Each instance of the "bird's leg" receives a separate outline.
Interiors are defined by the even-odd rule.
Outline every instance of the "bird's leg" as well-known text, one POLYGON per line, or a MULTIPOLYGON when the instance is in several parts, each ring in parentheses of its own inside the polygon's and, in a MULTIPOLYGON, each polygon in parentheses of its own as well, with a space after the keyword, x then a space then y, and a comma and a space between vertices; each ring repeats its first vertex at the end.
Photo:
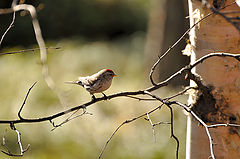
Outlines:
POLYGON ((92 101, 95 101, 96 99, 96 98, 93 94, 92 96, 92 101))
POLYGON ((102 91, 103 97, 104 95, 104 100, 107 100, 108 98, 102 91))

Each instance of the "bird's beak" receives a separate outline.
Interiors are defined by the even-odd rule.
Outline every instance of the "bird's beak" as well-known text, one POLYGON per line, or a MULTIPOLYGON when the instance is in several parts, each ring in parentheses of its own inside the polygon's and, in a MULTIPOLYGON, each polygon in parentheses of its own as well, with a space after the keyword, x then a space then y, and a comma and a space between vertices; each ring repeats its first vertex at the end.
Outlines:
POLYGON ((113 77, 116 77, 118 75, 114 74, 113 77))

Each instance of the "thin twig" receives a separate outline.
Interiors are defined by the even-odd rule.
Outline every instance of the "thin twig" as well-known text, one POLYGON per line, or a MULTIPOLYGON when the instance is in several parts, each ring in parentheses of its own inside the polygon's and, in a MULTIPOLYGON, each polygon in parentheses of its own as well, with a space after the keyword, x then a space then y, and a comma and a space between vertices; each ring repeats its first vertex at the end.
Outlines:
POLYGON ((165 124, 172 124, 169 122, 158 122, 153 124, 154 127, 158 125, 165 124))
POLYGON ((189 90, 192 89, 199 89, 196 87, 186 87, 185 89, 173 95, 163 99, 165 100, 169 100, 184 94, 185 93, 189 90))
POLYGON ((176 150, 176 159, 178 159, 179 153, 179 146, 180 144, 178 139, 174 133, 174 127, 173 123, 174 125, 173 116, 173 111, 171 106, 170 105, 166 105, 170 110, 170 115, 171 123, 170 121, 171 127, 171 137, 173 137, 177 143, 176 147, 177 145, 176 150))
POLYGON ((21 116, 21 112, 25 104, 31 90, 36 84, 38 82, 34 82, 33 84, 29 89, 22 104, 18 112, 18 115, 19 119, 23 120, 25 119, 21 116))
POLYGON ((140 101, 156 101, 156 99, 150 98, 142 98, 128 95, 125 97, 133 98, 131 99, 136 99, 140 101))
POLYGON ((152 127, 153 137, 154 143, 156 143, 156 139, 155 126, 163 124, 172 124, 169 122, 161 122, 153 123, 151 119, 150 118, 149 114, 147 112, 147 118, 143 118, 148 121, 150 122, 148 123, 150 123, 152 127))
POLYGON ((81 114, 74 116, 72 115, 74 115, 81 109, 79 109, 75 111, 67 118, 59 124, 55 125, 54 121, 53 123, 51 119, 50 121, 52 123, 53 127, 51 130, 52 131, 61 126, 64 124, 65 124, 70 121, 84 115, 85 114, 93 115, 93 114, 86 111, 87 110, 83 108, 83 112, 81 114))
MULTIPOLYGON (((40 49, 41 48, 34 48, 32 49, 27 49, 18 51, 8 52, 4 52, 0 53, 0 56, 3 55, 16 54, 28 52, 34 52, 40 49)), ((62 47, 46 47, 46 49, 59 49, 62 47)))
POLYGON ((13 15, 12 20, 10 24, 2 36, 0 42, 0 48, 1 46, 1 45, 5 36, 6 36, 7 32, 12 28, 15 21, 15 16, 16 12, 13 12, 13 15))
POLYGON ((150 118, 148 112, 147 114, 147 118, 152 127, 153 137, 154 143, 156 143, 156 137, 154 125, 152 122, 152 120, 150 118))
POLYGON ((107 140, 102 149, 98 157, 98 159, 100 159, 102 156, 108 144, 119 129, 125 124, 131 122, 131 121, 126 120, 126 121, 120 124, 112 134, 108 140, 107 140))

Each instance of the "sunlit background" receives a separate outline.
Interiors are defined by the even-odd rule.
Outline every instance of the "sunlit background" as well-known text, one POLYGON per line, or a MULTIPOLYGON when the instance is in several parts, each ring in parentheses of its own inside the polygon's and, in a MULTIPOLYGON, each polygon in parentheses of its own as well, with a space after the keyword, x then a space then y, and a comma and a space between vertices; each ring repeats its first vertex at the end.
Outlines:
MULTIPOLYGON (((108 95, 125 91, 134 91, 150 87, 149 74, 151 66, 157 60, 157 55, 162 53, 179 38, 187 26, 186 11, 186 4, 182 1, 176 2, 172 1, 156 0, 151 1, 145 0, 67 0, 50 1, 44 0, 35 1, 29 0, 24 3, 32 4, 37 8, 39 20, 46 45, 53 49, 48 49, 48 60, 49 72, 56 85, 56 91, 52 91, 43 80, 39 51, 17 54, 0 56, 0 111, 0 120, 16 119, 18 111, 28 90, 35 81, 38 82, 31 92, 23 110, 23 117, 28 118, 36 118, 51 115, 91 100, 91 96, 82 88, 76 85, 66 85, 64 81, 75 80, 79 76, 85 76, 96 72, 104 68, 111 68, 118 76, 114 78, 111 88, 104 93, 108 95), (160 36, 156 38, 150 34, 152 26, 162 26, 162 29, 157 29, 155 34, 160 36), (162 8, 161 13, 155 12, 162 8), (61 47, 61 49, 54 49, 54 47, 61 47), (156 19, 154 14, 158 15, 156 19)), ((123 97, 97 103, 88 107, 87 111, 94 115, 84 115, 52 131, 52 125, 48 122, 29 124, 17 124, 16 128, 22 133, 22 143, 24 147, 31 143, 30 149, 24 155, 24 159, 52 159, 79 158, 84 159, 97 158, 104 144, 118 126, 127 119, 131 119, 159 106, 159 102, 141 101, 123 97)), ((175 157, 176 145, 175 141, 170 138, 170 125, 160 125, 155 127, 156 135, 156 142, 155 144, 151 124, 142 118, 129 124, 124 125, 115 135, 104 152, 103 159, 163 159, 175 157)), ((17 13, 14 25, 3 40, 0 51, 5 52, 14 51, 38 47, 36 42, 30 16, 23 11, 17 13)), ((163 80, 187 63, 187 59, 182 57, 181 52, 185 44, 183 40, 161 64, 154 77, 156 81, 163 80)), ((185 143, 186 117, 182 109, 174 106, 174 127, 175 135, 180 139, 180 159, 185 157, 185 143)), ((0 136, 6 133, 5 137, 8 146, 12 152, 19 153, 16 133, 10 129, 9 125, 0 125, 0 136)), ((153 92, 162 98, 174 94, 189 83, 182 78, 175 81, 169 86, 153 92)), ((163 108, 150 115, 153 122, 170 121, 169 108, 163 108)), ((11 13, 7 15, 0 15, 0 31, 1 37, 13 18, 11 13)), ((11 7, 11 1, 0 1, 0 8, 7 8, 11 7)), ((187 104, 187 95, 175 98, 187 104)), ((58 124, 68 116, 64 116, 53 121, 58 124)), ((6 159, 10 157, 0 152, 0 158, 6 159)), ((98 93, 96 97, 102 97, 98 93)))

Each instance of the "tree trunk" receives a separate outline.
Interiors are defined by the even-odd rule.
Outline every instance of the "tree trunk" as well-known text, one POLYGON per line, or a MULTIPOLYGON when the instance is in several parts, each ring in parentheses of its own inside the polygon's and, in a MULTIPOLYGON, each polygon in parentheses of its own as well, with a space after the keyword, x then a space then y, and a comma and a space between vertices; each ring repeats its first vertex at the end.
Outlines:
MULTIPOLYGON (((193 110, 202 120, 208 124, 231 123, 240 124, 240 66, 239 61, 229 58, 215 57, 208 60, 197 66, 193 72, 201 76, 203 84, 211 89, 211 94, 213 98, 211 102, 207 101, 210 99, 202 98, 198 95, 191 95, 189 100, 192 105, 195 102, 193 110)), ((217 52, 224 52, 236 54, 240 54, 240 36, 239 31, 219 15, 212 15, 203 21, 190 32, 190 41, 193 47, 194 52, 191 56, 191 62, 195 61, 201 57, 210 53, 217 52)), ((211 128, 210 131, 213 141, 213 151, 216 159, 240 159, 240 127, 218 127, 216 128, 211 128)), ((210 155, 210 150, 209 141, 204 127, 199 124, 191 115, 188 116, 187 131, 186 159, 207 159, 210 155)), ((211 12, 210 10, 202 6, 202 3, 198 0, 188 0, 189 4, 190 26, 197 22, 200 18, 211 12)), ((220 11, 222 12, 233 11, 238 11, 238 13, 228 14, 228 16, 240 16, 239 7, 235 4, 220 11)), ((233 0, 225 0, 225 6, 233 2, 233 0)), ((191 80, 190 85, 195 85, 191 80)), ((209 1, 212 5, 212 0, 209 1)))

